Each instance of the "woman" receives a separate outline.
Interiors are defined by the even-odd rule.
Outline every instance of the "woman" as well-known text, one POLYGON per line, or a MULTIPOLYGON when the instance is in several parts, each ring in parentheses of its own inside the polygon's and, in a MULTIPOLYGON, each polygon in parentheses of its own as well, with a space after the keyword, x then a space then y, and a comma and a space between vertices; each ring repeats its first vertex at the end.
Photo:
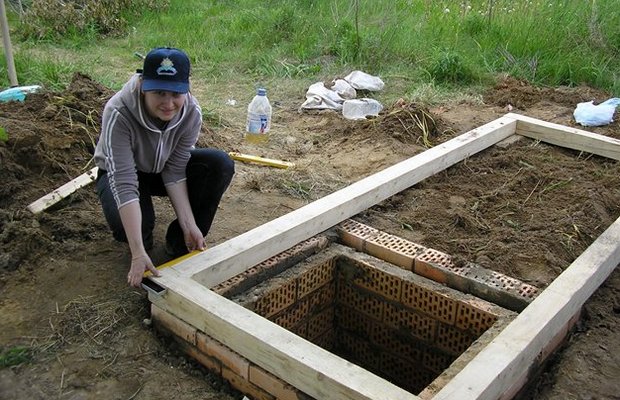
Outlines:
POLYGON ((200 106, 189 91, 190 61, 183 51, 173 48, 155 48, 144 58, 144 66, 107 102, 103 113, 102 130, 95 152, 95 162, 98 167, 97 190, 106 219, 116 240, 128 243, 131 254, 131 264, 127 279, 130 286, 139 287, 145 271, 150 271, 156 276, 160 276, 146 251, 153 247, 153 232, 156 219, 151 196, 169 196, 177 218, 168 227, 166 235, 166 252, 175 258, 194 250, 204 250, 206 236, 212 224, 218 205, 234 174, 234 163, 226 153, 220 150, 194 148, 200 132, 202 118, 200 106))

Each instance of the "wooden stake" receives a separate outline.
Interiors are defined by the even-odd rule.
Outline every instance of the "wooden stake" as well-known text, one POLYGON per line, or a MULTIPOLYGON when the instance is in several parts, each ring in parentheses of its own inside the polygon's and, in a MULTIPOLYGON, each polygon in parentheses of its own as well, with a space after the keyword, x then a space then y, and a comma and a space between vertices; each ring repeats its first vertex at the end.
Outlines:
POLYGON ((3 45, 5 50, 5 54, 9 79, 11 87, 15 87, 18 86, 18 82, 14 62, 12 48, 10 38, 9 28, 8 23, 4 1, 0 1, 0 24, 2 25, 2 29, 3 45))

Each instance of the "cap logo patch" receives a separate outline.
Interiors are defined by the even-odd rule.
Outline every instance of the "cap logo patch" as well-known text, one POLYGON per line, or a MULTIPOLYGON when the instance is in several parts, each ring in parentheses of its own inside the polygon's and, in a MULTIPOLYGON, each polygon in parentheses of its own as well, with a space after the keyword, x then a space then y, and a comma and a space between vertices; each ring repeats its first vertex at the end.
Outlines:
POLYGON ((172 61, 167 57, 162 60, 160 67, 158 67, 156 71, 158 75, 162 75, 173 76, 177 74, 177 70, 174 67, 174 65, 172 61))

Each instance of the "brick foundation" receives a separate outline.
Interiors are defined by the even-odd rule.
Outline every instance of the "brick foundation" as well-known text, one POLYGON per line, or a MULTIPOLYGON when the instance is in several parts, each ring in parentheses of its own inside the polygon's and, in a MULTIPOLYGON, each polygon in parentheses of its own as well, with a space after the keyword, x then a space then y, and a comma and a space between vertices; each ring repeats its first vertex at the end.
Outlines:
MULTIPOLYGON (((434 393, 470 359, 517 315, 513 312, 479 298, 458 291, 412 272, 420 255, 428 254, 428 250, 399 238, 393 239, 369 227, 361 227, 374 233, 373 240, 358 234, 339 230, 343 243, 356 242, 363 250, 385 257, 389 262, 342 245, 331 243, 324 237, 313 238, 213 288, 217 292, 320 347, 348 360, 412 393, 428 398, 434 393)), ((172 333, 187 353, 213 372, 223 377, 234 387, 254 399, 297 399, 309 397, 292 386, 195 328, 153 305, 152 316, 157 328, 172 333)), ((439 269, 435 261, 424 261, 434 270, 439 269)))

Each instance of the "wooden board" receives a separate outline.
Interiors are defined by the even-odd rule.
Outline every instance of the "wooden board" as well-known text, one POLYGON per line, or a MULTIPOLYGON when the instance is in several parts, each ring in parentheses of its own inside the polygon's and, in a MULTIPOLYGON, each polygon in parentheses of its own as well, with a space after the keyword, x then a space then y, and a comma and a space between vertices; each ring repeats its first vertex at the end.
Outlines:
POLYGON ((516 128, 516 121, 509 117, 503 117, 468 132, 395 165, 368 177, 292 212, 187 259, 172 268, 187 276, 191 275, 196 280, 208 287, 212 287, 285 250, 304 240, 328 229, 344 220, 421 181, 512 135, 516 128))
POLYGON ((516 131, 517 134, 548 143, 609 158, 616 160, 620 160, 620 140, 582 130, 543 121, 529 117, 512 113, 505 115, 514 118, 518 120, 516 131))
POLYGON ((28 210, 35 214, 41 212, 62 200, 80 188, 85 186, 95 181, 96 180, 98 168, 95 167, 86 172, 50 193, 44 196, 27 206, 28 210))

